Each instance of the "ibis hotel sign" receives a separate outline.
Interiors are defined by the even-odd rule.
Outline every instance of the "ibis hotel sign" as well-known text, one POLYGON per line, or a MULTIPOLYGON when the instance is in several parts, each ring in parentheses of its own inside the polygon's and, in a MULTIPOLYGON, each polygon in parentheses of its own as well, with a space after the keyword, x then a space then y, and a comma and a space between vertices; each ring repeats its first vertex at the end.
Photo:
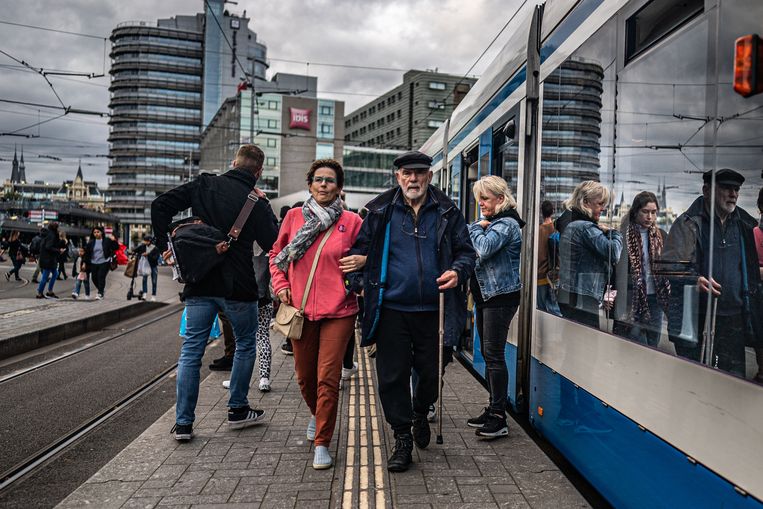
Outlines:
POLYGON ((290 118, 289 129, 295 129, 310 130, 310 115, 313 110, 307 109, 289 107, 290 114, 290 118))

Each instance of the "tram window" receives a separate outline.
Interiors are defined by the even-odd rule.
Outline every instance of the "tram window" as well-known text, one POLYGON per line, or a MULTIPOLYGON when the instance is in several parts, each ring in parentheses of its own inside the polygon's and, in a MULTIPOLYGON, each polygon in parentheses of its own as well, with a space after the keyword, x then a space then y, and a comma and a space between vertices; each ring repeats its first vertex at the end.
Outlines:
POLYGON ((625 58, 627 62, 653 45, 671 32, 704 11, 704 0, 652 0, 631 17, 626 20, 626 43, 625 58))
POLYGON ((491 174, 501 176, 508 184, 514 195, 518 194, 517 184, 519 145, 518 147, 516 117, 512 117, 505 121, 502 120, 498 125, 494 127, 492 147, 493 147, 493 166, 491 170, 491 174))
POLYGON ((538 238, 537 306, 541 310, 600 330, 609 330, 611 323, 607 318, 607 311, 611 306, 613 293, 608 286, 623 245, 609 209, 602 211, 609 203, 614 179, 612 149, 615 121, 616 23, 614 19, 609 21, 545 79, 543 85, 541 153, 541 186, 539 203, 551 211, 551 217, 543 221, 538 238), (586 242, 590 238, 596 238, 595 243, 586 242))

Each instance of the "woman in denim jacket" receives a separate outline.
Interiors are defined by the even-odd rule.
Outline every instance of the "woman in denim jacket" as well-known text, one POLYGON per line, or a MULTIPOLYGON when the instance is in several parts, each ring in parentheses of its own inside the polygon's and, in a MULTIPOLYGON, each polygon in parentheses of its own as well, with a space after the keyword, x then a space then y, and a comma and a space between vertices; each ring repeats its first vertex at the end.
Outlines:
POLYGON ((467 425, 476 429, 476 435, 485 438, 495 438, 508 435, 506 416, 508 373, 504 353, 510 323, 518 308, 520 287, 519 269, 521 245, 521 229, 525 224, 516 211, 516 203, 506 182, 498 176, 485 176, 473 185, 473 194, 478 202, 483 219, 470 224, 468 228, 472 243, 478 255, 475 270, 475 277, 470 280, 471 291, 476 305, 476 320, 482 354, 486 364, 486 379, 490 397, 489 405, 480 416, 468 420, 467 425))
POLYGON ((598 313, 601 306, 609 310, 613 303, 613 298, 604 298, 612 268, 619 260, 623 244, 622 236, 620 232, 598 223, 602 212, 606 210, 610 197, 609 189, 597 181, 584 181, 577 186, 569 200, 565 202, 566 211, 557 221, 557 229, 561 232, 560 247, 560 282, 559 303, 563 316, 572 320, 595 328, 599 327, 598 313))

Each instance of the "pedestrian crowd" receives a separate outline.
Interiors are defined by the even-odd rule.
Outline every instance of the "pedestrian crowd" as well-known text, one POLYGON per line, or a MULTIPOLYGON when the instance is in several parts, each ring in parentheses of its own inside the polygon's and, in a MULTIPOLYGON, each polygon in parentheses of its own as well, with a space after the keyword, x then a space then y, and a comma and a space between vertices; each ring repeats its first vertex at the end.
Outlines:
MULTIPOLYGON (((281 350, 294 356, 294 367, 301 394, 310 412, 305 437, 314 443, 314 469, 327 469, 335 463, 329 452, 336 422, 341 381, 358 369, 352 358, 357 328, 361 347, 374 347, 379 396, 385 417, 396 441, 387 463, 390 472, 408 470, 414 446, 425 449, 431 441, 430 423, 442 384, 442 374, 467 326, 467 297, 473 302, 488 395, 484 411, 463 423, 485 440, 508 436, 506 343, 511 323, 520 305, 520 263, 525 222, 517 210, 517 203, 507 181, 497 176, 481 177, 471 188, 481 216, 468 225, 457 203, 432 184, 431 157, 416 151, 401 154, 394 162, 397 185, 367 203, 363 217, 347 209, 341 193, 346 175, 340 163, 331 159, 316 160, 305 173, 309 200, 281 210, 280 226, 264 194, 256 188, 265 155, 256 145, 243 145, 238 151, 231 170, 219 176, 205 175, 161 195, 152 204, 152 225, 156 236, 155 259, 159 252, 185 282, 186 328, 178 366, 176 421, 171 433, 181 442, 192 439, 201 362, 214 320, 219 316, 223 323, 225 354, 210 365, 213 370, 229 371, 228 424, 233 430, 261 423, 265 412, 250 406, 247 394, 257 355, 259 359, 259 390, 270 391, 270 324, 287 338, 281 350), (186 254, 191 236, 205 264, 192 264, 186 254), (190 207, 192 217, 173 223, 174 216, 190 207)), ((609 203, 609 189, 597 181, 580 182, 555 221, 553 203, 543 201, 537 239, 537 306, 544 311, 598 329, 602 314, 614 319, 614 334, 656 348, 663 331, 663 317, 667 315, 667 335, 680 356, 699 361, 698 340, 681 336, 684 286, 694 284, 700 299, 714 299, 715 342, 711 352, 716 368, 744 376, 744 346, 754 346, 760 367, 763 363, 760 329, 748 288, 759 288, 763 263, 763 229, 735 203, 744 178, 731 169, 705 173, 703 194, 677 219, 669 234, 657 227, 658 201, 652 192, 639 192, 620 228, 609 227, 601 218, 609 203), (665 270, 660 262, 676 259, 683 263, 682 270, 665 270), (707 235, 712 223, 716 235, 707 235)), ((93 265, 95 246, 81 256, 93 265)), ((101 246, 98 261, 112 252, 101 246)), ((757 201, 763 214, 763 191, 757 201)))

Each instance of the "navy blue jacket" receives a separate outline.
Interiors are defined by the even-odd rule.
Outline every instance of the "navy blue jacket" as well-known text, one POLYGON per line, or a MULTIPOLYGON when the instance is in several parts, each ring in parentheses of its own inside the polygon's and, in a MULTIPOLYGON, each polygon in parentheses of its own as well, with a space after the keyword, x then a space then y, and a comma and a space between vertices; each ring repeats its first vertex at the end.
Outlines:
MULTIPOLYGON (((471 243, 465 221, 458 208, 442 191, 430 185, 429 196, 437 205, 438 216, 436 222, 437 258, 423 263, 436 264, 440 275, 447 270, 454 270, 458 275, 458 287, 445 291, 445 345, 456 346, 466 327, 466 297, 464 286, 473 274, 476 258, 476 253, 471 243)), ((350 254, 366 254, 367 260, 362 272, 348 274, 347 281, 353 291, 364 291, 364 313, 362 327, 362 347, 375 343, 374 335, 383 303, 383 288, 382 279, 386 279, 387 260, 385 256, 385 242, 394 202, 401 190, 397 187, 383 193, 367 204, 368 213, 350 254)), ((412 267, 417 267, 413 259, 412 267)))

